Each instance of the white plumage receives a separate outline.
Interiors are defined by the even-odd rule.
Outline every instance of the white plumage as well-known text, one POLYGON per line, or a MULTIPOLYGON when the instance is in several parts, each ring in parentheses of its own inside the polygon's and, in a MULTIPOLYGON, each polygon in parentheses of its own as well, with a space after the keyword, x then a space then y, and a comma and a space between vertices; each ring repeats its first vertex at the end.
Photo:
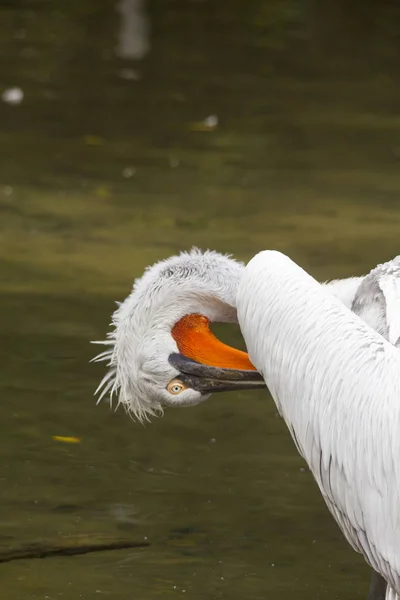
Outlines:
POLYGON ((395 598, 400 592, 400 352, 393 346, 398 342, 400 329, 399 263, 397 259, 388 265, 380 266, 364 279, 351 304, 354 310, 363 317, 369 312, 377 327, 378 333, 291 260, 278 252, 268 251, 259 254, 250 261, 240 282, 237 298, 238 319, 252 363, 261 372, 301 454, 308 463, 329 508, 353 548, 362 553, 369 564, 390 583, 386 598, 395 598))
MULTIPOLYGON (((243 377, 252 388, 255 380, 245 371, 221 375, 221 369, 188 361, 179 351, 172 329, 179 320, 190 314, 204 315, 211 322, 234 322, 238 318, 254 365, 261 371, 302 455, 308 462, 328 506, 350 542, 391 585, 386 594, 386 600, 399 600, 400 545, 399 472, 399 393, 400 341, 400 257, 377 267, 367 275, 319 284, 286 257, 276 252, 264 252, 253 259, 247 267, 229 257, 195 249, 148 267, 143 277, 135 282, 132 292, 113 314, 113 329, 105 343, 109 348, 94 360, 108 361, 109 371, 99 385, 100 397, 115 393, 128 411, 141 421, 166 406, 189 406, 203 401, 217 389, 236 389, 243 377), (180 387, 175 388, 176 378, 180 378, 180 387)), ((369 600, 382 600, 386 584, 373 573, 369 600)))

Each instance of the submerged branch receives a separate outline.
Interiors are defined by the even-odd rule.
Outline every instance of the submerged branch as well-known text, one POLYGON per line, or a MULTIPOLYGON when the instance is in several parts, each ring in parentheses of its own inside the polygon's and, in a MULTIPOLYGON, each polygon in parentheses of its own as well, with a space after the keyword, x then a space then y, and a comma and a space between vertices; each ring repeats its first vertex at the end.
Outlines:
POLYGON ((8 550, 0 550, 0 563, 4 563, 16 560, 29 559, 38 559, 57 556, 70 556, 81 555, 96 552, 146 547, 151 544, 146 541, 137 542, 133 541, 125 540, 91 543, 87 541, 86 543, 75 543, 76 539, 71 542, 69 540, 65 543, 51 544, 32 544, 8 550))

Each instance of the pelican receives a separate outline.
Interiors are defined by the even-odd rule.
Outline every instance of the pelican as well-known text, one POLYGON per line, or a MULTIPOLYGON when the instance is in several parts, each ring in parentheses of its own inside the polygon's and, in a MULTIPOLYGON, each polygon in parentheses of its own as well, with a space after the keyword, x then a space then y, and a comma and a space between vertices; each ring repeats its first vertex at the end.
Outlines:
POLYGON ((387 416, 390 403, 387 394, 395 378, 385 371, 379 383, 372 378, 380 375, 379 367, 391 370, 399 358, 395 346, 400 335, 400 321, 396 321, 397 279, 400 274, 400 258, 379 266, 368 275, 319 284, 279 252, 267 251, 256 256, 247 267, 229 257, 211 251, 203 252, 196 249, 154 264, 134 284, 132 292, 113 314, 112 329, 104 343, 110 347, 93 360, 109 362, 109 370, 96 391, 100 393, 99 402, 106 394, 116 394, 120 403, 141 422, 167 405, 188 406, 204 401, 212 392, 265 387, 266 381, 300 453, 307 462, 330 510, 353 548, 362 553, 374 570, 368 600, 382 600, 389 581, 386 599, 394 600, 399 589, 400 558, 396 560, 394 540, 397 500, 393 449, 397 447, 396 440, 385 435, 396 424, 395 415, 387 424, 379 410, 381 398, 387 416), (210 331, 209 322, 238 322, 250 354, 222 344, 210 331), (384 513, 382 519, 372 513, 375 509, 384 513))

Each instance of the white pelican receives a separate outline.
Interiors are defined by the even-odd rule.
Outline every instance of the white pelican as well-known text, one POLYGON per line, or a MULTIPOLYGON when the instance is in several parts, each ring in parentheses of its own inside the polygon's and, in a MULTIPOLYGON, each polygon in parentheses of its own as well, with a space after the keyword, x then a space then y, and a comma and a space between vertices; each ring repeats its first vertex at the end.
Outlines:
POLYGON ((398 259, 379 267, 365 277, 356 277, 320 285, 287 258, 277 252, 264 252, 253 259, 247 267, 219 253, 194 250, 155 264, 134 284, 133 291, 113 315, 113 330, 105 343, 111 346, 94 360, 109 360, 110 370, 99 385, 100 398, 109 393, 118 395, 119 402, 141 421, 166 405, 193 405, 205 400, 212 392, 265 387, 263 375, 299 449, 317 480, 326 501, 353 547, 361 552, 379 575, 373 575, 369 600, 382 600, 387 580, 392 587, 386 598, 392 598, 397 584, 388 553, 378 554, 380 521, 369 513, 374 530, 371 538, 351 487, 344 484, 357 482, 357 491, 372 497, 372 507, 380 506, 376 497, 390 484, 380 480, 382 473, 372 460, 383 459, 388 437, 371 436, 371 423, 379 427, 378 393, 387 388, 370 381, 376 351, 378 356, 382 347, 397 358, 397 350, 383 339, 382 334, 395 344, 400 334, 400 321, 396 321, 396 277, 400 272, 398 259), (247 354, 223 344, 209 330, 209 321, 238 322, 250 351, 251 363, 247 354), (370 479, 365 479, 359 460, 366 460, 371 470, 370 479), (357 387, 362 371, 363 390, 369 389, 369 398, 361 397, 357 387), (379 333, 374 332, 348 309, 352 308, 379 333), (345 494, 339 501, 333 494, 345 494), (356 443, 356 434, 364 441, 356 443), (368 414, 361 409, 368 404, 368 414), (370 456, 363 452, 371 448, 370 456))

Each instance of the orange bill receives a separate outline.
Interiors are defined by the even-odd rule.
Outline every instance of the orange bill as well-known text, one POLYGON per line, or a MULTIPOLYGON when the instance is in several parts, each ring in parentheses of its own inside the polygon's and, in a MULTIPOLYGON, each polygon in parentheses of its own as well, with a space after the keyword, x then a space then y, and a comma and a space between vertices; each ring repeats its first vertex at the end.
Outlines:
POLYGON ((180 353, 186 357, 203 364, 221 368, 248 370, 256 370, 250 361, 247 353, 229 346, 220 341, 210 330, 208 318, 199 314, 192 314, 184 317, 177 322, 172 330, 172 336, 176 342, 180 353))

